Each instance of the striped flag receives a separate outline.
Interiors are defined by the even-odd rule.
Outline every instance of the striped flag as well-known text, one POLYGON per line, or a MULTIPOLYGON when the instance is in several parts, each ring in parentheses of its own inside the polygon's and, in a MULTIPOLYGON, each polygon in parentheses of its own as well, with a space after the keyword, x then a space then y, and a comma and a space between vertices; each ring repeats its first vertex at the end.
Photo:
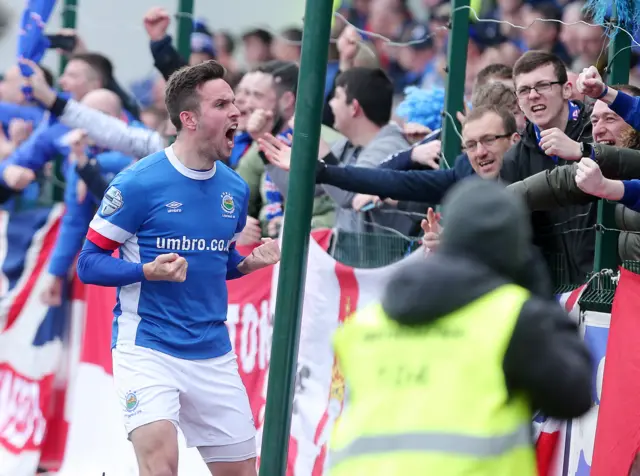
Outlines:
MULTIPOLYGON (((536 443, 536 457, 539 476, 553 476, 561 474, 562 467, 562 463, 564 459, 564 437, 567 427, 566 422, 549 418, 539 413, 535 415, 533 423, 534 429, 534 435, 536 443)), ((579 322, 579 309, 578 302, 587 286, 582 286, 570 292, 560 294, 556 296, 558 301, 575 321, 579 322)))
POLYGON ((41 303, 40 295, 46 283, 46 271, 60 223, 63 207, 57 206, 51 209, 35 209, 17 213, 0 212, 0 285, 2 292, 0 304, 0 474, 34 474, 38 465, 55 471, 62 462, 67 425, 64 419, 64 407, 66 391, 63 344, 68 328, 68 307, 48 308, 41 303))

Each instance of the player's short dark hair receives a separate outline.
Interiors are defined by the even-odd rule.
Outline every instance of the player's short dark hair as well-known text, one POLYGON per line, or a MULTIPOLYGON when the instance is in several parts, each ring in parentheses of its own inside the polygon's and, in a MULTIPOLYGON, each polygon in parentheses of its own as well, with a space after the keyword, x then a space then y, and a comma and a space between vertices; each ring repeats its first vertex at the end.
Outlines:
POLYGON ((297 88, 299 73, 299 66, 294 62, 275 60, 271 60, 255 68, 254 71, 256 71, 273 76, 274 86, 279 96, 286 92, 290 92, 297 96, 297 88))
POLYGON ((568 81, 567 70, 565 65, 561 59, 554 54, 544 51, 532 50, 523 54, 516 62, 513 69, 513 75, 514 81, 520 75, 529 73, 535 70, 548 65, 552 65, 557 79, 560 83, 564 84, 568 81))
POLYGON ((211 80, 220 79, 224 79, 226 72, 225 68, 221 64, 214 60, 210 60, 191 66, 184 66, 173 73, 168 80, 165 91, 165 102, 169 117, 178 132, 182 129, 180 114, 183 111, 198 111, 200 102, 198 89, 205 83, 211 80))
POLYGON ((487 66, 483 68, 477 73, 475 83, 475 87, 483 86, 492 80, 496 79, 503 80, 513 80, 513 69, 509 66, 503 64, 495 63, 487 66))
POLYGON ((357 100, 365 115, 370 121, 379 126, 383 126, 387 124, 391 117, 393 98, 393 85, 390 79, 382 69, 376 68, 355 67, 342 72, 336 79, 336 87, 342 87, 345 91, 347 104, 357 100))
POLYGON ((518 132, 516 121, 512 111, 506 108, 487 105, 473 108, 466 117, 465 124, 474 121, 481 119, 488 113, 493 113, 497 115, 501 118, 503 125, 505 134, 511 135, 518 132))
POLYGON ((113 77, 113 66, 110 60, 102 54, 96 53, 79 53, 72 56, 69 61, 77 60, 86 63, 89 67, 97 76, 102 86, 106 87, 110 82, 113 77))

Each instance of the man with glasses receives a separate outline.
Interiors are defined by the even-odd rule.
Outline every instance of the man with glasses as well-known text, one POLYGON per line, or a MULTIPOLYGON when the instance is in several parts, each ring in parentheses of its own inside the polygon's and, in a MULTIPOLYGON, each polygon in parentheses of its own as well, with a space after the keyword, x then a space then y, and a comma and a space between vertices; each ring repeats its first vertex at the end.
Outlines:
MULTIPOLYGON (((497 179, 501 170, 503 156, 511 146, 519 140, 515 118, 508 108, 497 108, 493 106, 479 106, 471 111, 466 120, 462 130, 463 144, 467 150, 468 159, 467 166, 470 170, 456 168, 439 170, 409 170, 405 171, 332 166, 322 162, 318 163, 316 182, 333 185, 345 190, 373 194, 393 199, 427 203, 440 202, 434 198, 443 196, 450 187, 458 181, 474 174, 486 179, 497 179), (436 178, 443 178, 441 184, 436 178), (355 175, 359 180, 352 180, 355 175)), ((268 160, 275 164, 286 162, 291 148, 272 137, 265 145, 264 152, 268 160)))
MULTIPOLYGON (((555 55, 539 51, 528 51, 514 65, 514 78, 518 103, 528 120, 520 142, 512 147, 504 156, 504 162, 500 175, 503 180, 510 183, 517 182, 537 173, 570 163, 556 154, 568 140, 586 144, 592 142, 592 129, 589 110, 580 101, 570 100, 572 90, 564 63, 555 55)), ((580 283, 592 269, 595 235, 593 228, 596 217, 596 209, 588 205, 567 207, 547 212, 534 212, 532 216, 536 244, 540 247, 549 264, 563 270, 563 276, 556 275, 556 280, 568 283, 580 283)), ((590 154, 589 148, 584 148, 584 154, 590 154)))

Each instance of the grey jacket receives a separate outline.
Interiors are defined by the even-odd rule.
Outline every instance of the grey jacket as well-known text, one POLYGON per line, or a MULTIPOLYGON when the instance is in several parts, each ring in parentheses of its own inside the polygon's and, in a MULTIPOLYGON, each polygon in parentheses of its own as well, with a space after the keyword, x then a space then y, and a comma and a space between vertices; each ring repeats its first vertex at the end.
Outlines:
MULTIPOLYGON (((512 184, 508 188, 523 197, 532 211, 545 211, 572 205, 582 205, 594 202, 599 198, 584 193, 577 186, 575 180, 575 172, 577 165, 575 164, 565 165, 533 175, 521 181, 512 184)), ((597 144, 593 148, 604 176, 611 179, 622 180, 632 179, 640 177, 640 151, 597 144)), ((618 252, 622 260, 640 261, 640 213, 635 212, 617 203, 615 211, 616 228, 623 230, 619 235, 618 244, 618 252)))
MULTIPOLYGON (((362 233, 386 233, 385 229, 391 228, 405 235, 410 234, 415 225, 416 219, 404 214, 396 213, 394 208, 384 205, 380 208, 367 212, 357 212, 352 209, 352 201, 356 193, 344 190, 328 185, 322 185, 323 190, 335 201, 337 206, 336 227, 339 231, 362 233)), ((332 146, 332 153, 340 162, 342 166, 350 165, 360 167, 373 168, 377 167, 391 155, 410 146, 405 137, 400 127, 395 124, 388 124, 382 128, 372 141, 358 152, 358 148, 346 140, 338 141, 332 146)))

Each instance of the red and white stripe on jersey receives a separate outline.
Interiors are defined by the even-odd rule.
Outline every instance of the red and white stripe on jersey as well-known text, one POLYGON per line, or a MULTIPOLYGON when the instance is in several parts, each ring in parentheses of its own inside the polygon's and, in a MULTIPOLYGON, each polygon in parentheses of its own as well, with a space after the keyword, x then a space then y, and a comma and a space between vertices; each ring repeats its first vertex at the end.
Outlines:
POLYGON ((107 250, 114 250, 118 248, 129 238, 130 238, 133 234, 125 230, 97 215, 95 215, 90 224, 87 235, 87 239, 101 248, 107 250))

